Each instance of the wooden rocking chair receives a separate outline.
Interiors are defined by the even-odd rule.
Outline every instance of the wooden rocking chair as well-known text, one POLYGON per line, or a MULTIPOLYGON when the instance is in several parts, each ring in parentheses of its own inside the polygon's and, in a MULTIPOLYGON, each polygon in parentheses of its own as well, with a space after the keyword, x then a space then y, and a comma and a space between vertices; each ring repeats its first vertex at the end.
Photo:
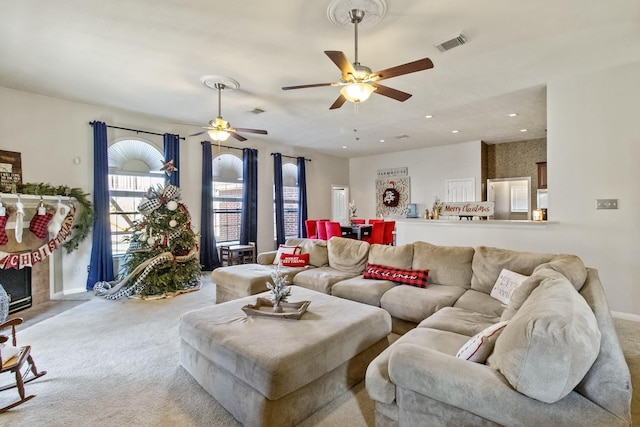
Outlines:
POLYGON ((0 409, 0 413, 4 412, 17 406, 35 397, 35 395, 26 396, 24 388, 24 384, 45 375, 46 371, 38 372, 30 352, 30 346, 17 347, 16 334, 16 326, 24 322, 22 318, 14 318, 0 324, 0 331, 11 326, 11 344, 5 344, 10 338, 5 335, 0 335, 0 344, 5 346, 0 348, 0 373, 9 372, 15 374, 15 383, 11 383, 0 387, 1 391, 17 387, 20 398, 21 399, 0 409), (9 357, 5 359, 5 353, 12 353, 9 357))

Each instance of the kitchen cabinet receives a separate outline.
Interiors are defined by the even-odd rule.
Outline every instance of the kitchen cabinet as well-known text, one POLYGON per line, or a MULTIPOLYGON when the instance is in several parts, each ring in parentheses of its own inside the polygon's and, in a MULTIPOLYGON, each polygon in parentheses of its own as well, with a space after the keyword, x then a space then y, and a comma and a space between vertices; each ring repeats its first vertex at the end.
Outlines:
POLYGON ((547 162, 537 162, 538 170, 538 189, 547 189, 547 162))

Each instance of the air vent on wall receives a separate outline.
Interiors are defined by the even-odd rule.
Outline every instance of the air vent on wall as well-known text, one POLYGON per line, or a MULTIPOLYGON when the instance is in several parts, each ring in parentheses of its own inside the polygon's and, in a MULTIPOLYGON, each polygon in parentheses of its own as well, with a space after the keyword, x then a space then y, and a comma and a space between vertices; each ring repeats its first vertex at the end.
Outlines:
POLYGON ((435 45, 441 52, 445 52, 454 48, 462 45, 466 43, 468 38, 461 32, 435 45))

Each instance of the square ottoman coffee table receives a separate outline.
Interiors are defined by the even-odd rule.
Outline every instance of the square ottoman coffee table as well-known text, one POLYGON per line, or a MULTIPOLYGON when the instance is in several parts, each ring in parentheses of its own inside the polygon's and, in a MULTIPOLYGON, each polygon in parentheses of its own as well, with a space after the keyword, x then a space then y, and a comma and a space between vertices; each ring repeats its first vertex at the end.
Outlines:
POLYGON ((256 297, 268 297, 268 292, 235 300, 186 313, 181 317, 179 327, 181 364, 204 388, 239 421, 247 426, 293 426, 308 417, 345 391, 364 379, 367 365, 389 345, 387 337, 391 331, 391 316, 383 309, 328 295, 292 285, 292 293, 288 302, 311 301, 306 311, 299 320, 248 316, 241 310, 244 305, 256 303, 256 297))

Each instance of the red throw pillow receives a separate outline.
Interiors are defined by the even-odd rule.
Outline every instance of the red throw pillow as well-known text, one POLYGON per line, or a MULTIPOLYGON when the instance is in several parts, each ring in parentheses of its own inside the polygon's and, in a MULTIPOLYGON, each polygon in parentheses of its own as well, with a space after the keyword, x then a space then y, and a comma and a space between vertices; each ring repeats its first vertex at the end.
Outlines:
POLYGON ((405 284, 422 288, 427 288, 429 270, 420 270, 402 269, 386 266, 367 263, 364 272, 364 278, 369 279, 388 280, 396 283, 405 284))
POLYGON ((287 254, 285 253, 281 255, 280 259, 283 266, 296 267, 303 267, 308 265, 309 259, 309 253, 301 254, 287 254))

